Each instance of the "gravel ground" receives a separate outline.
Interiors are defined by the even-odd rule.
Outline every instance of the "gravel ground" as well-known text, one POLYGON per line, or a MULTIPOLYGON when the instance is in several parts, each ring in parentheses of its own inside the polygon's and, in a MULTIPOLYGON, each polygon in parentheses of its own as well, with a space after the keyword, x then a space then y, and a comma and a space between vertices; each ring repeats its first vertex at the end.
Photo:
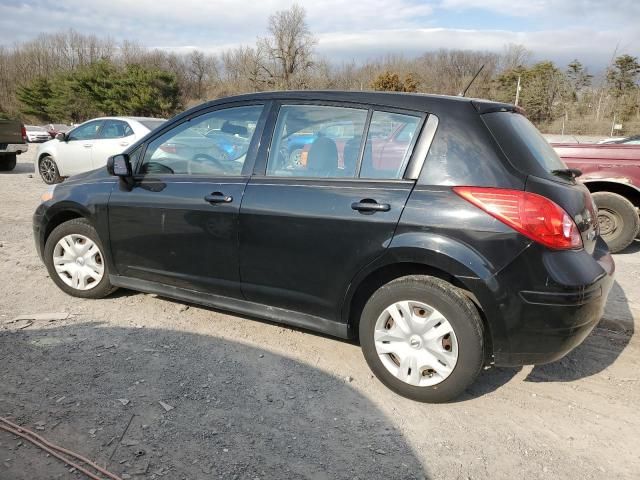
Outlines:
MULTIPOLYGON (((617 281, 608 303, 604 321, 583 344, 560 362, 545 366, 514 369, 495 368, 484 372, 476 384, 457 401, 443 405, 423 405, 396 396, 372 377, 356 345, 314 334, 144 294, 122 290, 105 300, 85 301, 64 295, 50 280, 33 247, 30 219, 44 185, 29 162, 35 150, 21 156, 15 172, 0 174, 0 365, 0 415, 37 431, 47 439, 89 457, 125 478, 215 479, 335 479, 386 479, 637 478, 640 467, 640 346, 633 329, 640 316, 640 244, 617 256, 617 281), (10 322, 18 314, 66 313, 54 321, 10 322)), ((85 478, 43 452, 0 429, 0 479, 85 478)))

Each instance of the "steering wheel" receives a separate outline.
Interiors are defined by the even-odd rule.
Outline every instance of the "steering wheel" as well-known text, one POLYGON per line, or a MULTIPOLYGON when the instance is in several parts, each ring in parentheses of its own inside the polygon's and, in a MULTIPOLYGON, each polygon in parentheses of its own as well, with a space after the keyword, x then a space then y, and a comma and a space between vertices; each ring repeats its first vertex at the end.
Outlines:
POLYGON ((229 171, 229 167, 227 163, 220 159, 204 153, 200 153, 193 156, 192 159, 188 160, 187 166, 187 170, 188 174, 193 174, 193 166, 197 165, 201 165, 208 164, 223 172, 229 171))

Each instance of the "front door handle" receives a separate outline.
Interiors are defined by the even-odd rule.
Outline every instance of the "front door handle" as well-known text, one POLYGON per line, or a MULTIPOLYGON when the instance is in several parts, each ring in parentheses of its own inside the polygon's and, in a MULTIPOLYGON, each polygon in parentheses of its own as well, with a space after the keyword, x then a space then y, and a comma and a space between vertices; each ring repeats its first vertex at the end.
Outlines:
POLYGON ((379 203, 375 200, 371 199, 364 199, 359 202, 355 202, 351 204, 351 209, 365 213, 371 213, 389 211, 390 209, 390 204, 383 204, 379 203))
POLYGON ((91 148, 92 146, 92 144, 84 144, 82 145, 86 148, 91 148))
POLYGON ((233 197, 231 196, 226 195, 221 192, 214 192, 204 197, 204 200, 210 203, 229 203, 233 201, 233 197))

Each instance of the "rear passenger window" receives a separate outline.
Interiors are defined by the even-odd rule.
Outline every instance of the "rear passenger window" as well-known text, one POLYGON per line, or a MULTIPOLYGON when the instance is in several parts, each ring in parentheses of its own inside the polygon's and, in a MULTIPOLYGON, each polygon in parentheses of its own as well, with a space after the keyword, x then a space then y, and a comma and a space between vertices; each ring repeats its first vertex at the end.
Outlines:
POLYGON ((420 121, 420 117, 402 114, 377 111, 373 113, 368 133, 360 174, 360 178, 377 179, 398 179, 402 178, 410 153, 410 149, 420 121))
POLYGON ((133 131, 129 125, 129 124, 123 121, 115 120, 106 120, 100 132, 100 138, 105 139, 109 139, 120 138, 128 136, 133 135, 133 131))
POLYGON ((356 176, 358 160, 368 111, 361 109, 313 105, 283 105, 280 109, 270 150, 267 168, 267 176, 284 176, 330 178, 352 178, 356 176))

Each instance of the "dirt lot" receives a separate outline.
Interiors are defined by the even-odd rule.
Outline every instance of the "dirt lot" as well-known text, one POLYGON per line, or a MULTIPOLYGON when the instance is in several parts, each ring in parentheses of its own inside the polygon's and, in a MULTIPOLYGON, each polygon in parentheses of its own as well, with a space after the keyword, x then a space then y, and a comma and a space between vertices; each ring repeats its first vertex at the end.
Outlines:
MULTIPOLYGON (((372 377, 356 345, 284 327, 125 290, 99 302, 70 298, 54 287, 34 250, 30 220, 44 186, 25 154, 14 173, 0 175, 0 414, 99 462, 124 478, 223 479, 307 478, 312 479, 423 479, 569 478, 573 479, 638 478, 640 467, 640 344, 633 325, 640 320, 640 245, 616 257, 618 275, 603 322, 581 347, 559 362, 548 366, 486 370, 474 387, 456 402, 444 405, 423 405, 397 397, 372 377), (68 313, 68 318, 52 321, 10 322, 17 314, 68 313), (173 407, 167 412, 159 401, 173 407)), ((83 478, 43 452, 0 430, 0 479, 83 478)))

